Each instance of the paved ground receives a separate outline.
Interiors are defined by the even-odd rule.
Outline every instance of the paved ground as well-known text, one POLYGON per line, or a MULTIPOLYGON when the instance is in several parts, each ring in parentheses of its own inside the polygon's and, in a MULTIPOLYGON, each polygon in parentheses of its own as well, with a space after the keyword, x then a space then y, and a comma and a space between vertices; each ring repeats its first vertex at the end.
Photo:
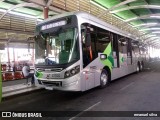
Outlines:
MULTIPOLYGON (((86 92, 80 93, 69 92, 55 91, 40 90, 30 94, 21 96, 4 101, 0 105, 0 111, 50 111, 54 113, 53 111, 79 111, 72 116, 67 118, 59 118, 61 117, 53 118, 42 118, 45 120, 57 120, 55 119, 61 120, 65 119, 76 120, 91 120, 89 119, 96 120, 152 120, 160 120, 160 118, 156 118, 150 117, 146 118, 142 117, 129 117, 131 118, 125 117, 93 117, 76 117, 79 116, 83 116, 86 112, 84 111, 160 111, 160 73, 160 62, 156 62, 149 65, 150 69, 146 69, 146 70, 138 74, 132 74, 128 76, 119 79, 113 82, 109 86, 104 89, 95 88, 86 92)), ((63 117, 64 112, 61 112, 63 117)), ((91 114, 97 114, 95 112, 91 114)))
MULTIPOLYGON (((19 84, 23 84, 27 82, 27 80, 25 79, 19 79, 21 80, 16 80, 8 81, 4 81, 2 85, 3 87, 15 85, 19 84)), ((32 79, 29 79, 29 83, 31 80, 32 79)))

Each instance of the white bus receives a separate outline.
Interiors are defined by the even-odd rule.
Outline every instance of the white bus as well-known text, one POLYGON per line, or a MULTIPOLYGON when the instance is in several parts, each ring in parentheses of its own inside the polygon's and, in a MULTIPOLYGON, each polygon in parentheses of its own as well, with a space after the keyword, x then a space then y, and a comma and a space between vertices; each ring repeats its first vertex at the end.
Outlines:
POLYGON ((67 13, 61 14, 45 20, 36 26, 35 45, 35 82, 37 86, 45 88, 51 90, 55 89, 69 91, 84 91, 88 90, 97 86, 104 87, 109 84, 109 82, 116 79, 134 72, 138 72, 142 70, 144 62, 142 56, 145 57, 145 47, 138 42, 133 39, 125 32, 85 12, 71 12, 67 13), (141 56, 141 50, 144 53, 141 56))

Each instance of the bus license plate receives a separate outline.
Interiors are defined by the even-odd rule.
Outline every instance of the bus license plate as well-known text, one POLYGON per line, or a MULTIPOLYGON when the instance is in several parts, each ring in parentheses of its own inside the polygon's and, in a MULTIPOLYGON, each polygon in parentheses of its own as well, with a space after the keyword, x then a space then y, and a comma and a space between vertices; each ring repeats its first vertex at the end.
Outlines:
POLYGON ((45 87, 45 89, 49 90, 53 90, 53 87, 45 87))

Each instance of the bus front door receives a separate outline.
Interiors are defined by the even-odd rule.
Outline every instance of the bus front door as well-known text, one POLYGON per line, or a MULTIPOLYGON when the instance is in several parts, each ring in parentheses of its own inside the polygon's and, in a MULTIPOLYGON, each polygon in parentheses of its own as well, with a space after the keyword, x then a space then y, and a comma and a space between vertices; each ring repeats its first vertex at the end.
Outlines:
POLYGON ((82 87, 83 85, 83 90, 87 90, 93 88, 95 85, 95 78, 94 74, 95 76, 95 70, 94 72, 95 66, 92 65, 93 56, 92 54, 91 41, 91 37, 89 33, 86 34, 86 35, 82 33, 82 49, 83 53, 82 51, 83 55, 83 69, 82 76, 83 82, 84 80, 82 87))
POLYGON ((83 74, 82 72, 83 75, 82 80, 83 78, 84 83, 83 81, 83 86, 86 86, 82 89, 87 90, 88 90, 94 87, 95 87, 95 83, 94 85, 95 81, 95 76, 93 75, 95 75, 94 71, 92 71, 88 69, 89 70, 85 69, 84 70, 83 74))

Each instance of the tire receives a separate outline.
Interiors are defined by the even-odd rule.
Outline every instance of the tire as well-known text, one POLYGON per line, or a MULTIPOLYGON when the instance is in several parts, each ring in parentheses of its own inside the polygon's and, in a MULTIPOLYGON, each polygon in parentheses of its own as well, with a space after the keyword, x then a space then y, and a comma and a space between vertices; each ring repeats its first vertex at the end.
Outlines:
POLYGON ((103 88, 107 86, 108 84, 109 86, 109 76, 108 72, 104 69, 103 69, 100 76, 100 88, 103 88))

